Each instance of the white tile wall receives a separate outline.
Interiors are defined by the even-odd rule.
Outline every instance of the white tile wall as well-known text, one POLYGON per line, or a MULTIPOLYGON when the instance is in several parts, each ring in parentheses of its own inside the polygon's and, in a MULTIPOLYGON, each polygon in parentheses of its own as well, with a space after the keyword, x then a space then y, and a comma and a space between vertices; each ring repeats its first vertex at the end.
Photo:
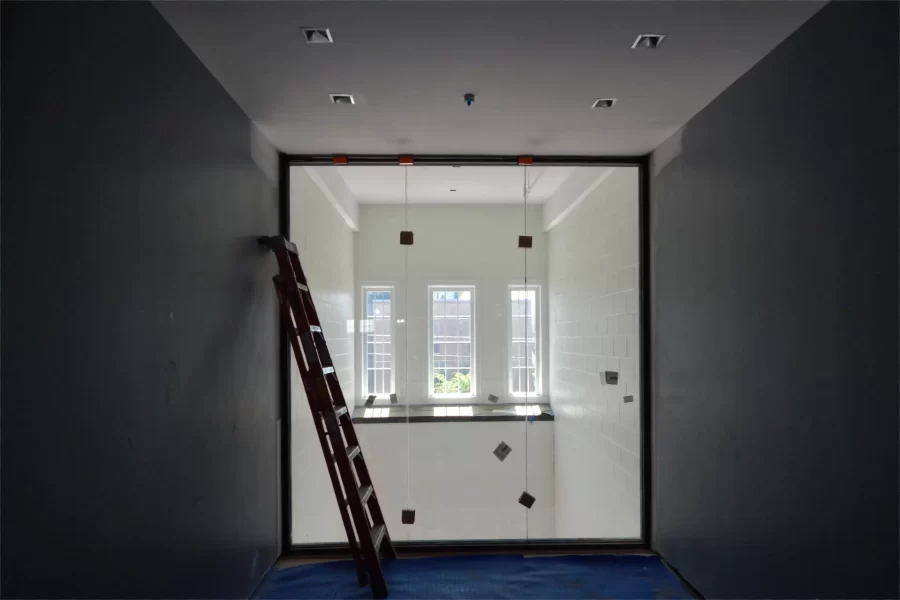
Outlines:
MULTIPOLYGON (((525 421, 483 423, 415 423, 408 428, 405 424, 367 424, 357 418, 355 427, 392 538, 396 540, 437 540, 553 538, 555 534, 555 516, 553 423, 537 421, 528 425, 528 490, 537 500, 530 511, 518 504, 519 495, 525 490, 525 421), (514 450, 502 463, 492 453, 501 440, 510 445, 514 450), (401 510, 408 507, 417 510, 415 526, 401 524, 401 510), (407 456, 410 460, 409 497, 407 493, 407 456)), ((300 480, 294 478, 293 495, 295 512, 293 516, 293 541, 298 544, 345 541, 345 535, 320 450, 312 447, 303 457, 307 467, 300 480)), ((304 433, 315 441, 314 432, 304 433)))
POLYGON ((639 272, 638 169, 617 167, 591 194, 548 233, 548 272, 550 284, 550 399, 555 412, 556 482, 556 535, 566 538, 638 538, 640 534, 640 433, 638 417, 642 397, 639 382, 639 337, 638 298, 639 272), (605 370, 619 371, 619 385, 606 385, 602 376, 605 370), (633 403, 623 403, 624 395, 634 395, 633 403))
MULTIPOLYGON (((346 400, 351 409, 355 404, 356 375, 354 345, 354 289, 353 233, 331 203, 313 182, 305 168, 293 167, 290 179, 290 238, 297 246, 300 257, 346 400)), ((292 532, 294 541, 330 541, 343 538, 344 534, 334 496, 300 376, 292 358, 292 463, 292 532)))
POLYGON ((518 504, 518 497, 525 488, 525 421, 484 423, 416 423, 407 428, 405 424, 365 424, 358 421, 356 428, 391 535, 396 540, 436 540, 553 538, 555 533, 553 434, 553 423, 537 421, 528 425, 528 490, 537 500, 530 511, 518 504), (410 458, 409 507, 416 510, 416 525, 408 526, 400 523, 401 510, 407 507, 407 455, 410 458), (501 440, 514 449, 502 463, 492 453, 501 440), (410 436, 407 454, 407 430, 410 436))

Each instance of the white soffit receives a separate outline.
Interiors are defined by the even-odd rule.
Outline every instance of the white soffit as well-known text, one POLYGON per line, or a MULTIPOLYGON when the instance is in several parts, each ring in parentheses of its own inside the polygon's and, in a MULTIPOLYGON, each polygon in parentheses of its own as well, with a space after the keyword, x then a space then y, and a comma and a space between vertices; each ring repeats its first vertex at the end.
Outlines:
POLYGON ((471 166, 414 166, 410 167, 392 166, 340 166, 336 167, 319 167, 320 171, 329 169, 339 174, 359 204, 395 204, 404 202, 404 171, 408 169, 409 200, 411 204, 522 204, 524 179, 526 170, 531 189, 528 199, 528 205, 544 203, 576 169, 571 167, 471 166))

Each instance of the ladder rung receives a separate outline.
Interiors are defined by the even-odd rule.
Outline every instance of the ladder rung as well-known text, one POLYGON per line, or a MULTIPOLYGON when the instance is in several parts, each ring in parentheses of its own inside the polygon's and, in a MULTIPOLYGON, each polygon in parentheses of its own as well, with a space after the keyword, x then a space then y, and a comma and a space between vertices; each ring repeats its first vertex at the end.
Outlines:
MULTIPOLYGON (((373 485, 368 485, 359 488, 358 491, 360 499, 364 506, 368 500, 371 496, 373 492, 373 485)), ((349 503, 349 499, 347 502, 349 503)))
POLYGON ((360 454, 360 447, 357 445, 353 446, 349 446, 347 449, 348 458, 352 461, 354 458, 360 454))
POLYGON ((335 370, 333 366, 331 367, 323 367, 323 374, 331 374, 335 372, 335 370))
POLYGON ((303 284, 298 282, 297 284, 298 288, 302 291, 309 292, 309 289, 307 285, 303 284))
POLYGON ((347 413, 348 411, 347 406, 342 406, 344 407, 339 407, 335 409, 335 417, 339 417, 347 413))
MULTIPOLYGON (((309 333, 322 333, 322 330, 320 326, 313 325, 309 325, 309 330, 308 328, 309 333)), ((294 329, 298 336, 307 332, 303 328, 299 327, 294 329)))
POLYGON ((383 524, 375 526, 371 531, 371 534, 376 553, 377 552, 384 538, 386 531, 386 525, 383 524))

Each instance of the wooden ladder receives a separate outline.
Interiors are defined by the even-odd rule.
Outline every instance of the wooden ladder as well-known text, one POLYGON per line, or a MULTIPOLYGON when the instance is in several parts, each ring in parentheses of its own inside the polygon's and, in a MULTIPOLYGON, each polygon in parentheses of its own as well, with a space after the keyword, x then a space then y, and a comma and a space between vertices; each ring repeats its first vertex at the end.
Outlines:
POLYGON ((280 272, 274 279, 284 324, 299 369, 355 565, 360 586, 371 583, 374 598, 386 598, 388 592, 379 556, 379 549, 386 558, 397 558, 348 410, 299 258, 296 246, 281 236, 260 238, 260 242, 275 252, 280 272))

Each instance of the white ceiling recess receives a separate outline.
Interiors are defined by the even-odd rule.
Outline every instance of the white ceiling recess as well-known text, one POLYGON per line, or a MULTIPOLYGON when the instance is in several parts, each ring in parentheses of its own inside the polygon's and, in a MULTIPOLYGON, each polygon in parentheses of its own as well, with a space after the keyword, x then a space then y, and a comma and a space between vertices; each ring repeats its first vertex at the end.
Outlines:
POLYGON ((640 155, 653 150, 825 4, 820 2, 683 1, 555 2, 155 2, 156 7, 278 149, 292 153, 402 153, 640 155), (334 44, 306 44, 300 27, 329 28, 334 44), (659 33, 668 35, 657 50, 630 48, 640 33, 659 33), (353 94, 356 104, 334 105, 328 97, 332 93, 353 94), (590 108, 596 98, 617 98, 613 108, 590 108), (476 93, 475 103, 468 108, 461 97, 468 92, 476 93))
MULTIPOLYGON (((352 166, 330 167, 317 167, 318 170, 330 170, 339 174, 357 201, 362 204, 391 204, 404 202, 404 170, 408 169, 408 194, 410 204, 522 204, 525 167, 510 166, 414 166, 410 167, 392 166, 352 166)), ((548 200, 575 169, 574 167, 527 167, 527 174, 530 190, 527 204, 541 204, 548 200)))

